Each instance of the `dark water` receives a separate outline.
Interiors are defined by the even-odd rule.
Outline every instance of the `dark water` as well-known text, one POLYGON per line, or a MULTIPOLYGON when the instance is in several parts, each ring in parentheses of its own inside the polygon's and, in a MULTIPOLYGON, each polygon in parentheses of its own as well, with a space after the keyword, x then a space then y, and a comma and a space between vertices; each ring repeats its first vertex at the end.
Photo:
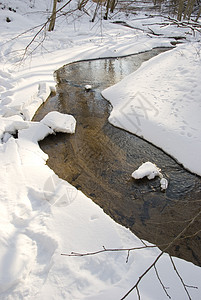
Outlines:
MULTIPOLYGON (((138 68, 142 62, 154 56, 162 50, 156 49, 145 53, 117 59, 105 59, 80 62, 69 64, 56 72, 58 82, 57 95, 49 100, 39 109, 34 120, 39 120, 49 111, 56 110, 73 115, 77 121, 77 126, 75 135, 61 134, 48 137, 40 143, 41 148, 49 155, 48 165, 61 177, 82 191, 101 207, 116 221, 129 228, 139 237, 158 245, 170 242, 188 223, 200 209, 201 191, 201 178, 187 171, 170 157, 158 148, 136 136, 112 126, 107 120, 111 107, 109 103, 101 97, 100 91, 117 82, 138 68), (131 173, 145 161, 154 162, 161 169, 163 174, 169 179, 169 187, 165 194, 161 192, 158 178, 150 181, 146 179, 136 181, 131 178, 131 173), (87 84, 92 84, 92 90, 87 93, 83 87, 87 84)), ((170 253, 176 256, 183 258, 201 266, 201 233, 194 235, 201 227, 201 220, 197 220, 194 225, 190 227, 187 233, 188 238, 184 238, 171 248, 170 253)))

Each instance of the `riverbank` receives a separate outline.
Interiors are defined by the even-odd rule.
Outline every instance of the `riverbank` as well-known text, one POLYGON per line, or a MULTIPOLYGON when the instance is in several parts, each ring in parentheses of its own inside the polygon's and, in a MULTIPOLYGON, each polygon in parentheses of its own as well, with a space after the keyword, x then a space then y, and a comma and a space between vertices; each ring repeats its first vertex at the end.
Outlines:
MULTIPOLYGON (((199 209, 199 201, 201 194, 201 178, 189 172, 168 155, 152 144, 126 131, 113 126, 108 121, 112 108, 109 102, 101 96, 101 91, 118 82, 129 74, 137 70, 143 62, 152 58, 166 50, 158 48, 148 52, 115 59, 104 59, 84 61, 69 64, 59 69, 56 73, 58 83, 56 96, 49 99, 36 113, 33 121, 39 121, 52 110, 56 110, 62 113, 71 113, 77 121, 76 135, 59 135, 49 136, 40 142, 40 147, 49 157, 47 164, 58 176, 71 184, 95 202, 114 220, 129 229, 141 239, 146 240, 154 244, 161 245, 169 243, 184 227, 183 221, 191 219, 199 209), (151 180, 132 180, 131 175, 144 161, 152 161, 159 167, 170 183, 165 193, 161 192, 159 179, 151 180), (86 92, 85 87, 87 82, 92 88, 86 92), (178 223, 175 227, 175 219, 178 223), (157 229, 160 223, 160 230, 157 229)), ((188 235, 193 237, 177 242, 167 253, 201 266, 200 242, 194 243, 194 234, 200 225, 192 225, 188 235)), ((201 236, 197 232, 197 239, 201 236)))
POLYGON ((113 86, 102 92, 103 96, 111 102, 113 109, 110 115, 109 120, 113 125, 124 129, 144 138, 162 149, 173 157, 186 168, 192 172, 201 176, 201 118, 200 120, 201 110, 200 96, 201 92, 200 82, 201 66, 201 48, 200 43, 190 43, 186 45, 177 46, 177 48, 162 54, 146 63, 136 72, 127 77, 115 86, 113 86))

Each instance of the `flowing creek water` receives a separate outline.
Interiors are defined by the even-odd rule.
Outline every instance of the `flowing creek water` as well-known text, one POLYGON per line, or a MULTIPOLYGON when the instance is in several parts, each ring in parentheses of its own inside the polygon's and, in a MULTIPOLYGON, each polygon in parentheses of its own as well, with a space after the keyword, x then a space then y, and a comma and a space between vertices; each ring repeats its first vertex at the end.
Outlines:
MULTIPOLYGON (((48 165, 58 175, 79 189, 96 203, 117 222, 127 227, 140 238, 158 245, 169 243, 176 237, 200 209, 201 191, 201 178, 187 171, 172 158, 153 145, 134 135, 113 126, 107 121, 112 106, 101 96, 101 91, 119 81, 124 77, 134 71, 145 61, 165 50, 163 49, 154 49, 144 53, 116 59, 103 59, 77 62, 66 65, 56 72, 58 84, 57 89, 57 95, 51 98, 39 109, 34 118, 35 121, 40 120, 50 111, 55 110, 73 115, 77 121, 76 133, 72 135, 66 134, 58 134, 49 136, 39 143, 41 147, 49 156, 48 165), (165 193, 160 192, 159 178, 152 180, 144 179, 136 181, 131 177, 131 173, 147 160, 156 164, 169 180, 169 187, 165 193), (92 85, 92 90, 86 92, 84 88, 86 84, 92 85)), ((201 225, 201 219, 199 219, 185 232, 187 237, 182 239, 171 247, 169 253, 201 266, 201 234, 197 233, 201 225)), ((166 247, 160 246, 161 250, 166 247)))

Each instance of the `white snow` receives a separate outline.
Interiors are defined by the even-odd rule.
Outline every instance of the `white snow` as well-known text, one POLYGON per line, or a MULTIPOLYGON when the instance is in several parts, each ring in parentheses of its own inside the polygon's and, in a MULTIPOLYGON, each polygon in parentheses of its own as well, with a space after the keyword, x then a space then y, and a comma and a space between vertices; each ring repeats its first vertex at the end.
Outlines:
POLYGON ((40 122, 48 126, 56 132, 71 133, 75 133, 76 122, 75 118, 71 115, 63 114, 56 111, 51 111, 53 112, 49 112, 40 122))
POLYGON ((150 180, 155 178, 157 176, 161 177, 163 175, 159 172, 162 171, 154 164, 150 162, 145 162, 136 170, 132 173, 132 177, 135 179, 140 179, 146 177, 150 180))
POLYGON ((146 177, 150 180, 153 179, 158 176, 160 179, 160 183, 161 191, 165 191, 167 189, 168 185, 168 181, 165 177, 164 179, 162 172, 161 174, 161 169, 160 169, 153 163, 148 161, 148 162, 143 163, 138 169, 134 171, 131 175, 134 179, 141 179, 145 177, 146 177))
MULTIPOLYGON (((139 134, 159 145, 190 169, 200 174, 200 159, 197 155, 200 148, 200 119, 198 118, 200 109, 200 86, 198 81, 200 77, 200 45, 192 41, 197 39, 176 26, 162 27, 155 25, 143 26, 141 21, 130 20, 131 24, 148 30, 148 26, 160 33, 164 33, 165 37, 149 36, 143 32, 106 21, 91 23, 88 15, 81 11, 57 20, 55 32, 45 32, 46 41, 39 47, 44 35, 39 36, 24 53, 25 48, 30 42, 39 28, 27 31, 48 19, 52 1, 47 0, 1 0, 0 9, 0 129, 0 159, 1 163, 0 178, 1 185, 0 194, 0 299, 14 300, 19 299, 63 299, 74 300, 89 299, 93 300, 104 299, 117 300, 127 292, 160 252, 157 248, 143 249, 130 254, 129 260, 126 265, 127 252, 107 253, 98 256, 78 257, 63 257, 60 253, 83 252, 101 250, 103 245, 107 248, 123 248, 143 246, 143 242, 128 230, 117 224, 80 191, 58 177, 46 164, 48 157, 39 147, 38 141, 58 130, 64 130, 72 134, 75 130, 75 120, 67 115, 50 114, 44 118, 42 122, 32 122, 31 120, 36 110, 47 98, 55 85, 53 72, 63 65, 71 62, 90 58, 111 57, 146 51, 154 47, 169 46, 174 32, 186 37, 193 43, 183 45, 144 64, 141 69, 123 81, 119 85, 104 92, 104 96, 110 99, 114 108, 110 118, 113 123, 136 133, 136 125, 139 134), (134 114, 134 122, 128 118, 129 113, 134 114), (147 108, 142 111, 139 107, 141 103, 147 108), (137 105, 135 105, 135 96, 138 91, 137 105), (10 11, 9 7, 15 8, 16 12, 10 11), (6 22, 7 16, 12 22, 6 22), (18 132, 18 138, 13 137, 18 132)), ((186 299, 186 293, 166 254, 158 262, 157 269, 172 299, 186 299)), ((199 289, 189 289, 192 299, 199 299, 201 295, 200 268, 182 260, 174 258, 175 262, 186 284, 195 286, 199 289)), ((166 297, 154 271, 150 270, 139 286, 142 300, 165 299, 166 297)), ((147 18, 146 22, 158 23, 163 17, 147 18)), ((136 290, 126 299, 137 299, 136 290)), ((88 12, 92 14, 94 10, 88 2, 88 12)), ((77 3, 72 0, 71 9, 77 3)))
POLYGON ((165 178, 161 178, 160 182, 161 188, 162 191, 166 190, 168 187, 168 180, 165 178))
POLYGON ((111 102, 113 107, 109 120, 114 125, 125 129, 142 137, 160 147, 175 158, 187 168, 194 173, 201 175, 201 117, 201 103, 200 99, 201 91, 200 79, 201 73, 201 44, 193 41, 192 43, 181 45, 170 51, 161 54, 145 63, 135 72, 125 78, 119 83, 103 91, 102 95, 111 102))

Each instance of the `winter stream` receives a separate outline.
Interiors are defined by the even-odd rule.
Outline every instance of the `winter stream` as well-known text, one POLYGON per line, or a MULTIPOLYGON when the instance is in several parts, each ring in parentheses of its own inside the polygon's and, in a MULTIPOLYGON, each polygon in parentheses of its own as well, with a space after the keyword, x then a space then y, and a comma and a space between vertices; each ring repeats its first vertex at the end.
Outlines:
MULTIPOLYGON (((72 135, 66 134, 49 135, 45 140, 40 143, 41 148, 49 155, 48 165, 61 177, 76 187, 89 197, 117 222, 127 227, 139 237, 157 245, 165 244, 171 241, 188 223, 190 219, 194 216, 200 205, 201 193, 201 178, 187 171, 173 159, 158 148, 138 137, 127 132, 114 127, 107 121, 112 106, 101 96, 101 91, 119 81, 124 77, 137 69, 143 61, 148 60, 165 49, 155 49, 148 52, 117 59, 103 59, 77 62, 65 66, 56 72, 58 84, 57 89, 57 95, 49 99, 38 111, 34 120, 39 120, 50 111, 55 110, 73 115, 77 121, 76 133, 72 135), (147 160, 156 164, 169 181, 169 186, 165 193, 160 192, 159 178, 152 180, 144 179, 136 181, 131 177, 131 173, 147 160), (90 84, 93 88, 87 92, 84 88, 86 84, 90 84)), ((170 253, 201 266, 201 234, 193 235, 201 227, 200 220, 186 232, 187 237, 183 238, 170 249, 170 253)))

